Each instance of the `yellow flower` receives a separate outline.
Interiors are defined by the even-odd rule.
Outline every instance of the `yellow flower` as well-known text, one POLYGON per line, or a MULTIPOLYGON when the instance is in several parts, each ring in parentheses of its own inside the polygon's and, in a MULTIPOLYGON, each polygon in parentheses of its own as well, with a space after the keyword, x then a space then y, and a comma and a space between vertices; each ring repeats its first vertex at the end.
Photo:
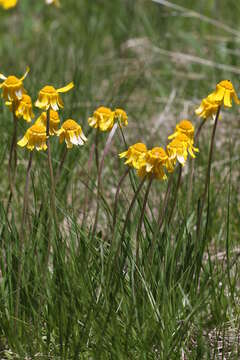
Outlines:
MULTIPOLYGON (((57 134, 57 132, 59 128, 60 120, 58 112, 54 111, 55 110, 50 109, 50 113, 49 130, 49 135, 53 136, 53 135, 57 134)), ((47 122, 47 113, 45 112, 43 112, 37 120, 36 123, 38 124, 42 124, 45 128, 46 130, 47 122)))
POLYGON ((46 4, 51 5, 49 4, 54 4, 55 6, 60 7, 60 3, 59 0, 46 0, 46 4))
POLYGON ((37 150, 46 150, 47 148, 46 142, 47 138, 46 133, 46 127, 40 124, 35 124, 29 128, 26 132, 23 138, 19 141, 18 140, 18 145, 22 147, 26 146, 31 151, 36 147, 37 150))
POLYGON ((3 97, 5 101, 10 101, 21 100, 24 93, 25 95, 26 91, 23 86, 23 81, 27 75, 30 69, 28 67, 25 73, 21 78, 17 78, 16 76, 12 75, 11 75, 7 77, 2 74, 0 74, 0 79, 5 80, 0 84, 0 88, 2 88, 2 97, 3 97))
POLYGON ((114 115, 114 120, 115 118, 117 122, 118 121, 120 126, 125 125, 123 126, 127 126, 128 124, 128 117, 125 111, 119 108, 117 108, 116 110, 115 108, 114 115))
POLYGON ((166 166, 168 159, 168 157, 164 149, 160 147, 155 147, 151 150, 147 151, 147 152, 144 157, 144 160, 141 167, 138 170, 138 176, 143 177, 151 174, 152 175, 157 179, 161 180, 165 180, 167 178, 164 171, 164 166, 166 166))
POLYGON ((167 164, 167 170, 170 172, 172 172, 176 163, 177 159, 182 166, 184 166, 187 159, 187 155, 188 155, 186 143, 185 143, 181 141, 177 138, 176 138, 170 142, 167 146, 167 153, 169 157, 169 161, 167 164))
POLYGON ((224 80, 217 84, 216 89, 214 93, 210 94, 211 98, 211 100, 216 102, 220 105, 223 103, 225 107, 232 107, 232 99, 234 99, 235 103, 238 104, 240 103, 234 88, 232 84, 229 80, 224 80))
POLYGON ((110 131, 112 128, 114 124, 114 112, 112 112, 109 108, 101 106, 96 110, 94 112, 93 116, 88 119, 88 122, 90 126, 94 128, 98 128, 102 131, 110 131))
POLYGON ((60 136, 59 140, 61 144, 64 141, 64 139, 68 149, 73 147, 73 145, 84 145, 84 144, 87 140, 87 139, 83 133, 81 126, 77 124, 74 120, 70 119, 68 119, 62 124, 61 128, 57 131, 57 135, 60 136))
POLYGON ((176 128, 174 133, 168 137, 168 139, 172 139, 176 138, 179 134, 183 134, 187 136, 189 139, 193 140, 194 136, 194 127, 190 121, 188 120, 183 120, 178 124, 177 123, 176 128))
POLYGON ((15 7, 17 4, 18 0, 0 0, 0 6, 1 6, 6 10, 10 8, 15 7))
POLYGON ((214 99, 213 94, 210 94, 208 97, 203 99, 200 105, 195 111, 196 115, 197 115, 205 119, 209 117, 213 117, 217 113, 219 105, 219 102, 216 102, 214 99))
POLYGON ((186 147, 186 148, 191 156, 191 157, 195 158, 196 157, 194 153, 195 152, 199 152, 198 148, 196 148, 193 146, 194 142, 189 137, 184 134, 180 134, 175 138, 178 140, 184 143, 186 147))
MULTIPOLYGON (((21 118, 21 117, 28 122, 31 122, 34 117, 34 115, 32 109, 32 101, 30 96, 26 94, 23 94, 21 100, 16 100, 14 106, 15 110, 15 114, 17 118, 21 118)), ((11 112, 13 111, 13 103, 11 102, 6 102, 5 104, 8 106, 11 112)))
POLYGON ((143 158, 147 151, 147 147, 142 143, 137 143, 131 146, 130 146, 128 150, 119 154, 119 157, 122 158, 127 158, 126 162, 124 163, 130 166, 133 167, 138 170, 142 166, 144 162, 143 158))
POLYGON ((39 93, 37 101, 35 102, 35 106, 39 108, 44 110, 48 110, 50 106, 53 110, 57 111, 60 109, 58 108, 63 108, 64 106, 62 99, 60 97, 59 93, 63 93, 67 92, 73 88, 74 86, 73 82, 70 83, 62 88, 56 89, 52 86, 48 85, 41 89, 39 93))

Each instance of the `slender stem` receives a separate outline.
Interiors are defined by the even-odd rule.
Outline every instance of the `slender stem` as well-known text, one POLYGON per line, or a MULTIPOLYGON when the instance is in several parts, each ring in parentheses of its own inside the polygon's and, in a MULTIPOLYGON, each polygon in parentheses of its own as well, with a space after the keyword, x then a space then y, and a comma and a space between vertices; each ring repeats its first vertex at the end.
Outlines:
POLYGON ((15 104, 14 101, 12 105, 13 121, 13 132, 11 144, 10 151, 8 166, 8 175, 10 191, 7 206, 7 215, 9 210, 13 196, 14 192, 14 188, 15 178, 17 163, 17 152, 16 148, 17 138, 17 119, 15 113, 15 104), (13 159, 14 157, 14 161, 13 163, 13 159))
POLYGON ((214 142, 216 131, 218 121, 221 108, 221 106, 219 106, 217 112, 215 119, 215 120, 212 133, 211 140, 209 155, 208 164, 205 181, 204 193, 203 194, 202 199, 199 210, 197 221, 197 238, 199 239, 201 223, 202 215, 204 206, 206 199, 207 194, 210 183, 211 172, 211 168, 212 160, 213 156, 214 142))
POLYGON ((171 210, 168 221, 168 225, 170 224, 174 213, 177 201, 179 191, 181 183, 182 171, 182 165, 179 165, 179 170, 177 182, 176 189, 174 196, 173 204, 171 210))
POLYGON ((131 168, 129 166, 127 169, 120 179, 118 185, 117 184, 117 189, 115 195, 114 205, 113 220, 113 234, 115 230, 116 221, 117 217, 117 208, 119 196, 120 190, 123 183, 125 179, 130 171, 131 168))
POLYGON ((17 277, 16 294, 16 298, 15 317, 15 329, 16 327, 16 322, 18 317, 19 309, 20 292, 23 262, 22 256, 24 247, 24 232, 26 220, 27 210, 28 204, 29 186, 29 182, 31 170, 33 154, 32 150, 30 153, 26 176, 24 193, 23 206, 21 224, 21 226, 19 236, 19 246, 20 244, 18 258, 19 258, 18 269, 17 277))
POLYGON ((47 149, 48 161, 49 171, 51 182, 51 189, 50 194, 51 202, 51 206, 53 214, 54 221, 55 227, 58 233, 59 230, 57 214, 55 200, 55 181, 53 171, 51 155, 50 141, 49 137, 50 117, 50 107, 47 111, 47 124, 46 128, 47 142, 46 140, 47 145, 47 149))
POLYGON ((96 164, 97 174, 99 171, 99 153, 98 149, 99 143, 99 129, 96 129, 95 140, 95 156, 96 164))
MULTIPOLYGON (((188 212, 190 205, 192 197, 193 180, 194 174, 194 159, 191 159, 190 166, 189 182, 188 185, 187 203, 186 213, 188 214, 188 212)), ((198 143, 198 139, 199 137, 204 124, 205 124, 206 120, 207 119, 203 119, 198 127, 197 132, 196 130, 195 140, 196 146, 198 143)))
POLYGON ((138 224, 136 240, 136 264, 138 267, 139 261, 139 253, 140 237, 142 226, 144 215, 146 207, 149 194, 150 190, 154 178, 152 175, 149 179, 148 185, 146 191, 143 202, 143 204, 141 212, 140 219, 138 224))
POLYGON ((98 220, 100 205, 101 184, 101 177, 104 165, 104 161, 107 154, 110 148, 114 134, 115 134, 118 124, 115 124, 110 132, 103 151, 103 155, 102 156, 100 165, 96 165, 98 166, 98 170, 97 189, 97 207, 96 211, 95 218, 92 235, 94 237, 96 232, 98 220))

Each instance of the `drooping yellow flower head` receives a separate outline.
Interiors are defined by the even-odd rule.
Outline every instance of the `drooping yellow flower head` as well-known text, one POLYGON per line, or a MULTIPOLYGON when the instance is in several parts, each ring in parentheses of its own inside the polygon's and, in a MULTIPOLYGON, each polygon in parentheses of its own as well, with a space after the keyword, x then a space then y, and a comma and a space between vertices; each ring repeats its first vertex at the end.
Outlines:
POLYGON ((214 92, 211 94, 210 95, 211 101, 216 102, 220 105, 223 104, 224 104, 225 107, 232 107, 232 99, 234 99, 235 103, 238 104, 240 103, 235 90, 232 83, 228 80, 224 80, 217 84, 215 92, 214 92))
POLYGON ((109 108, 102 106, 95 110, 93 116, 88 119, 88 122, 91 127, 100 129, 102 131, 110 131, 112 128, 114 124, 114 112, 109 108))
MULTIPOLYGON (((15 105, 14 103, 15 113, 16 117, 19 118, 24 117, 22 118, 28 122, 31 122, 34 117, 34 115, 32 109, 32 101, 30 96, 26 94, 23 94, 21 100, 16 100, 15 105)), ((13 112, 13 103, 11 102, 6 102, 6 105, 9 106, 11 112, 12 110, 13 112)))
MULTIPOLYGON (((59 128, 60 120, 58 112, 54 111, 55 110, 50 109, 49 128, 49 135, 51 136, 56 135, 59 128)), ((44 126, 46 130, 47 122, 47 113, 45 112, 43 112, 36 121, 36 124, 40 124, 44 126)))
POLYGON ((22 147, 27 147, 31 152, 35 147, 38 151, 41 150, 46 150, 47 148, 46 142, 47 138, 46 133, 46 127, 40 124, 35 124, 29 128, 26 132, 23 138, 19 141, 18 140, 18 145, 22 147))
POLYGON ((137 143, 131 146, 130 146, 128 150, 119 154, 119 157, 122 158, 126 158, 125 164, 129 165, 129 166, 133 167, 138 170, 143 165, 144 161, 144 157, 147 152, 147 147, 142 143, 137 143))
POLYGON ((187 159, 188 154, 187 149, 186 143, 182 141, 181 141, 178 137, 173 140, 167 145, 167 152, 169 159, 168 163, 167 164, 167 170, 170 172, 172 172, 177 161, 183 166, 184 166, 187 159))
POLYGON ((216 114, 218 110, 219 104, 220 103, 215 101, 211 93, 208 97, 203 99, 200 105, 195 111, 196 115, 197 115, 205 119, 209 117, 214 117, 216 114))
POLYGON ((25 73, 21 78, 20 78, 15 77, 17 76, 11 75, 7 77, 2 74, 0 74, 0 79, 5 80, 0 84, 0 88, 2 88, 2 96, 5 101, 12 101, 21 100, 24 93, 25 94, 26 92, 23 86, 23 81, 27 75, 30 69, 28 67, 25 73))
POLYGON ((114 119, 119 122, 119 125, 122 126, 127 126, 128 124, 128 118, 127 113, 123 110, 119 108, 117 108, 116 110, 115 108, 114 115, 114 119))
POLYGON ((159 180, 164 180, 167 178, 165 173, 164 170, 164 166, 166 166, 168 159, 168 157, 164 149, 160 147, 155 147, 151 150, 147 151, 143 159, 142 165, 141 166, 138 170, 138 174, 140 177, 144 177, 150 175, 159 180))
POLYGON ((57 132, 57 134, 60 138, 59 139, 61 144, 64 141, 64 139, 68 149, 72 148, 74 144, 75 145, 84 145, 84 144, 87 140, 87 139, 83 133, 81 126, 71 119, 68 119, 63 123, 61 127, 57 132))
POLYGON ((46 0, 46 4, 48 5, 52 4, 58 7, 60 7, 60 1, 58 0, 46 0))
POLYGON ((0 6, 2 6, 5 10, 15 7, 17 4, 18 0, 0 0, 0 6))
POLYGON ((176 125, 176 128, 174 133, 167 138, 169 139, 173 139, 177 137, 178 135, 182 134, 186 135, 189 139, 193 140, 194 136, 194 127, 192 124, 189 120, 183 120, 179 122, 180 123, 176 125))
POLYGON ((73 88, 74 87, 74 83, 72 82, 70 83, 64 87, 57 89, 56 89, 52 86, 48 85, 42 88, 39 93, 37 101, 35 102, 35 106, 43 110, 48 110, 50 106, 54 111, 58 111, 59 109, 64 107, 64 105, 59 93, 63 93, 67 92, 73 88))

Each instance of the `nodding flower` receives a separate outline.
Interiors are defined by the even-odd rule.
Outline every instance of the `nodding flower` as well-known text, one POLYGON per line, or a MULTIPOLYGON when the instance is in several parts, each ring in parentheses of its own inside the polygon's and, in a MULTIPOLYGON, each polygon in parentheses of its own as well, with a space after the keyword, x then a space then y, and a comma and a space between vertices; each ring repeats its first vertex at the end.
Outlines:
POLYGON ((214 118, 218 110, 219 104, 219 102, 216 102, 214 99, 213 94, 210 94, 209 96, 203 99, 199 107, 195 110, 195 114, 202 118, 206 119, 209 117, 214 118))
POLYGON ((32 110, 32 101, 30 96, 26 94, 23 94, 21 100, 16 100, 14 105, 13 106, 13 102, 6 102, 6 104, 12 112, 15 111, 15 114, 17 118, 21 118, 22 117, 25 121, 30 122, 31 122, 35 115, 34 114, 32 110))
POLYGON ((74 83, 72 82, 70 83, 64 87, 57 89, 56 89, 52 86, 48 85, 42 88, 39 93, 37 101, 35 102, 35 106, 43 110, 47 110, 50 108, 54 110, 54 111, 58 111, 60 109, 58 108, 63 108, 64 106, 63 102, 59 94, 64 93, 69 91, 74 87, 74 83))
POLYGON ((128 148, 128 150, 119 154, 119 157, 122 158, 126 158, 125 164, 138 170, 143 165, 144 161, 144 157, 147 152, 147 148, 145 144, 141 143, 136 143, 128 148))
POLYGON ((236 104, 240 104, 240 102, 237 95, 232 83, 228 80, 224 80, 222 81, 216 85, 216 91, 209 95, 211 99, 211 101, 218 103, 219 105, 223 104, 226 107, 232 107, 232 99, 234 100, 236 104))
POLYGON ((194 138, 194 130, 195 130, 193 125, 192 124, 189 120, 182 120, 176 125, 175 132, 167 138, 170 139, 170 140, 175 138, 179 135, 182 134, 186 135, 189 139, 193 140, 194 138))
POLYGON ((0 84, 0 88, 2 89, 2 98, 6 101, 12 101, 21 100, 24 93, 25 95, 26 91, 23 86, 23 81, 26 77, 30 69, 28 67, 25 73, 21 78, 20 78, 15 77, 17 76, 11 75, 7 77, 5 75, 1 74, 0 75, 0 79, 5 80, 0 84))
POLYGON ((165 175, 164 167, 166 167, 168 156, 164 149, 161 147, 154 147, 154 148, 148 151, 147 152, 144 157, 144 162, 143 160, 142 164, 137 173, 140 177, 151 176, 159 180, 166 180, 167 178, 166 173, 165 175))
POLYGON ((79 145, 82 146, 87 140, 82 130, 81 126, 71 119, 67 119, 62 125, 61 128, 57 131, 57 135, 59 136, 60 143, 61 143, 65 140, 68 149, 72 148, 74 144, 75 145, 79 145))
POLYGON ((26 132, 22 139, 18 141, 18 145, 22 147, 27 147, 27 149, 31 151, 35 149, 39 151, 40 150, 46 150, 47 148, 46 142, 47 138, 46 131, 46 127, 40 124, 35 124, 29 128, 26 132))

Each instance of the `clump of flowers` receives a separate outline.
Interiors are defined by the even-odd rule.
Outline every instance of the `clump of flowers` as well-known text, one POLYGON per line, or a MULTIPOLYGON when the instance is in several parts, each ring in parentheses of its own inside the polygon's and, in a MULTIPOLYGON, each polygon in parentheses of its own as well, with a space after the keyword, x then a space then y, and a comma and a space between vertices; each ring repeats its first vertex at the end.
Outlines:
POLYGON ((40 124, 34 124, 28 129, 22 139, 18 141, 18 145, 22 147, 27 147, 27 149, 31 151, 35 149, 39 151, 40 150, 46 150, 47 148, 46 142, 47 138, 46 131, 46 127, 40 124))
POLYGON ((57 131, 57 135, 59 136, 60 143, 61 143, 65 140, 68 149, 72 148, 74 144, 75 145, 84 145, 84 144, 87 140, 82 130, 81 126, 71 119, 67 119, 62 125, 61 128, 57 131))
POLYGON ((57 89, 56 89, 52 86, 48 85, 42 88, 39 93, 37 101, 35 102, 35 106, 43 110, 47 110, 51 108, 55 111, 59 111, 59 108, 64 108, 64 105, 62 100, 59 94, 62 93, 68 92, 70 90, 74 87, 74 83, 72 82, 70 83, 64 87, 57 89))

